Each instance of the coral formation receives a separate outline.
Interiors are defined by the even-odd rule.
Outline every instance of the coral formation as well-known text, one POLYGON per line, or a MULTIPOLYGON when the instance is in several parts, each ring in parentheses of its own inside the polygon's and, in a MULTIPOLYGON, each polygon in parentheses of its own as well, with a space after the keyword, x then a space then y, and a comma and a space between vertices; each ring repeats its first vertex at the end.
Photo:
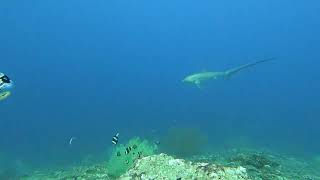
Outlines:
POLYGON ((181 159, 175 159, 172 157, 165 154, 161 154, 159 155, 155 155, 143 158, 137 161, 133 168, 132 168, 125 174, 120 177, 121 180, 132 180, 136 179, 138 180, 161 179, 190 179, 213 180, 223 179, 226 180, 245 180, 249 179, 246 173, 246 169, 242 167, 233 168, 220 166, 208 163, 194 163, 181 159))
POLYGON ((232 149, 232 150, 219 153, 210 154, 193 156, 190 160, 196 162, 202 162, 204 161, 231 167, 236 167, 241 166, 246 168, 249 178, 253 180, 271 179, 280 180, 290 180, 294 179, 309 180, 313 180, 320 179, 320 167, 318 167, 309 163, 292 158, 277 154, 268 151, 260 150, 261 151, 246 149, 232 149))
POLYGON ((311 166, 310 162, 302 161, 269 152, 235 149, 220 153, 196 155, 188 160, 176 159, 168 155, 164 154, 147 156, 136 160, 122 176, 118 177, 111 176, 108 168, 105 163, 88 166, 79 166, 66 169, 37 171, 18 179, 25 180, 63 179, 66 180, 87 180, 91 179, 98 180, 111 180, 116 179, 125 180, 130 179, 134 180, 149 179, 179 179, 183 180, 188 179, 226 179, 235 180, 240 179, 263 180, 316 180, 320 179, 320 166, 311 166))

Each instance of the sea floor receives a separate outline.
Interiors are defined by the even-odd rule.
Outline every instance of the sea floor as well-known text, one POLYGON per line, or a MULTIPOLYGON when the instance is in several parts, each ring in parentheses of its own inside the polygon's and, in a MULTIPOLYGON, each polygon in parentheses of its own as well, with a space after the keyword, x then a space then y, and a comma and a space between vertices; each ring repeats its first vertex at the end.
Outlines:
MULTIPOLYGON (((245 168, 246 175, 238 178, 241 179, 264 180, 320 180, 320 163, 315 160, 311 160, 309 161, 290 157, 270 152, 250 149, 232 149, 232 150, 216 153, 209 153, 190 157, 181 161, 173 161, 173 157, 170 157, 169 162, 179 162, 179 167, 191 167, 200 162, 214 165, 214 167, 233 168, 245 168), (189 162, 189 166, 181 166, 181 164, 189 162)), ((136 174, 130 178, 131 174, 128 174, 122 178, 113 178, 109 176, 106 162, 102 163, 92 164, 87 166, 81 165, 62 169, 42 170, 38 170, 20 177, 0 177, 0 178, 28 180, 73 180, 116 179, 148 179, 148 172, 140 173, 140 177, 136 174)), ((150 162, 150 166, 154 170, 163 171, 162 167, 155 165, 158 163, 150 162)), ((163 176, 155 179, 178 179, 180 178, 175 178, 180 174, 176 174, 168 177, 163 176)), ((187 177, 193 179, 191 175, 182 177, 180 179, 188 179, 187 177)), ((217 172, 217 168, 213 171, 217 172)), ((223 168, 222 172, 226 172, 223 168)), ((148 165, 149 162, 144 162, 148 165)), ((209 174, 209 171, 204 173, 209 174)), ((161 158, 163 162, 165 159, 161 158)))
POLYGON ((320 162, 314 159, 312 160, 299 159, 292 157, 287 156, 268 151, 257 150, 251 149, 234 149, 220 153, 208 154, 195 156, 189 159, 192 161, 203 161, 221 165, 234 167, 241 166, 245 168, 250 179, 255 180, 275 180, 279 179, 296 180, 320 180, 320 162))

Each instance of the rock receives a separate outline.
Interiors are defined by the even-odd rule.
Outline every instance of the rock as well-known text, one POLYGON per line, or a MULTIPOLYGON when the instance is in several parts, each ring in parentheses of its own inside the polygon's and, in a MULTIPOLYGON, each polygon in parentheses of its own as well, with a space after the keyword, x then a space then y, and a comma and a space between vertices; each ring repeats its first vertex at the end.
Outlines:
POLYGON ((165 154, 160 154, 158 155, 149 156, 138 160, 134 166, 127 172, 118 179, 123 180, 130 180, 135 179, 139 180, 162 179, 174 179, 172 180, 180 179, 182 180, 187 179, 216 180, 220 179, 229 180, 249 180, 246 169, 240 166, 235 168, 231 167, 226 167, 208 163, 195 163, 181 159, 175 159, 172 157, 165 154))

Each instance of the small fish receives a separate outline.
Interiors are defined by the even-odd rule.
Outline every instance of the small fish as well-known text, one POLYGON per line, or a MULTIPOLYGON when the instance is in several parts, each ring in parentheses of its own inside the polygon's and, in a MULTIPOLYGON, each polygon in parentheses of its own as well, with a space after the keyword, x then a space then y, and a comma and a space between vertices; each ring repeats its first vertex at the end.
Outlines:
POLYGON ((134 144, 132 147, 134 149, 138 148, 136 147, 138 146, 134 144))
POLYGON ((129 154, 132 149, 132 147, 127 147, 125 153, 126 155, 129 154))
POLYGON ((0 72, 0 91, 3 90, 5 90, 11 88, 13 85, 13 83, 11 79, 6 75, 0 72))
POLYGON ((75 137, 71 137, 69 141, 69 145, 72 145, 73 141, 77 138, 75 137))
POLYGON ((122 155, 121 154, 118 150, 117 155, 118 157, 122 155))
POLYGON ((160 145, 160 142, 161 141, 157 140, 153 143, 156 145, 160 145))
POLYGON ((0 72, 0 101, 5 99, 10 96, 11 92, 7 89, 10 89, 13 85, 13 83, 8 76, 0 72))
POLYGON ((10 97, 11 92, 9 91, 3 91, 5 92, 0 92, 0 101, 6 99, 9 95, 10 97))
MULTIPOLYGON (((134 144, 135 145, 130 146, 126 148, 125 153, 126 155, 130 153, 131 151, 131 150, 139 148, 138 147, 138 146, 134 144)), ((133 154, 135 154, 134 152, 133 154)))
POLYGON ((112 139, 112 143, 115 145, 118 143, 119 133, 115 133, 117 134, 113 136, 112 139))

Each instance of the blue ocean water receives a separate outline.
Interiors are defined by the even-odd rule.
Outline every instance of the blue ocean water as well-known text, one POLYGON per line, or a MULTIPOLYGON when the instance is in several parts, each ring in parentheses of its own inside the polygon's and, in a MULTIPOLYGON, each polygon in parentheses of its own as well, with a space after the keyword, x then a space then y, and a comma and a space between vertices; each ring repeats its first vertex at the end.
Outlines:
POLYGON ((172 126, 181 127, 196 127, 209 137, 209 142, 213 148, 226 148, 243 145, 256 146, 295 155, 308 156, 318 155, 320 149, 319 112, 319 52, 320 35, 319 12, 320 5, 318 1, 261 0, 231 1, 214 1, 170 0, 154 1, 103 0, 91 1, 77 0, 61 1, 45 1, 41 0, 25 1, 10 0, 0 2, 0 72, 6 73, 16 83, 10 98, 0 102, 0 156, 6 156, 12 161, 19 161, 37 166, 46 166, 66 164, 79 161, 89 154, 96 156, 105 153, 111 146, 111 137, 119 131, 122 139, 127 139, 133 136, 152 136, 156 133, 162 133, 172 126), (269 57, 276 57, 275 61, 264 63, 243 71, 228 80, 211 80, 202 89, 180 82, 187 75, 205 70, 210 71, 219 71, 269 57), (77 137, 71 147, 68 143, 70 137, 77 137))

